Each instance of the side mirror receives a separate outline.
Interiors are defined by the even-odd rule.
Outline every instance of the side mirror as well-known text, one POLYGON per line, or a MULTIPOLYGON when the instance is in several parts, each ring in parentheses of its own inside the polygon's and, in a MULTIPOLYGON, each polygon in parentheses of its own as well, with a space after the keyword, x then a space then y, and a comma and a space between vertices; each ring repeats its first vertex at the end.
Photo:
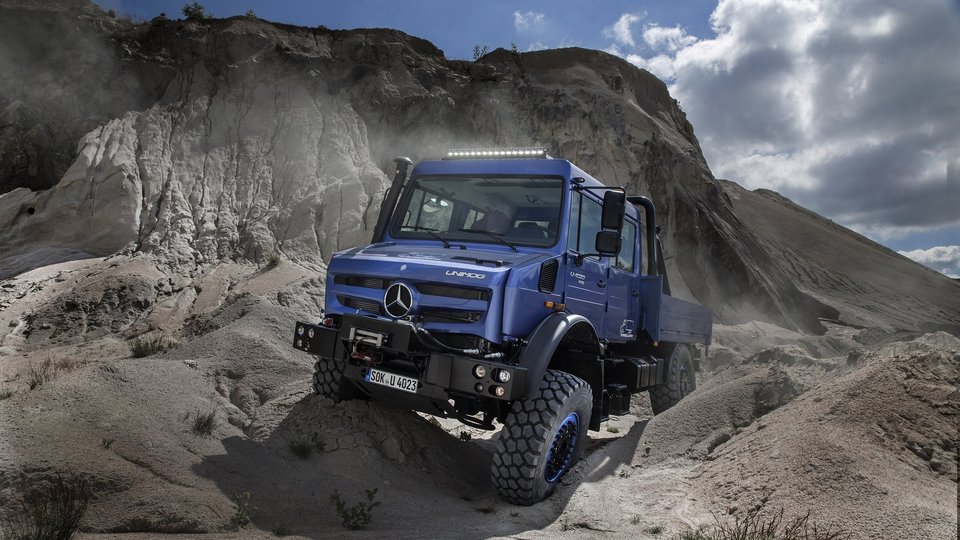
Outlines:
POLYGON ((602 229, 612 229, 618 231, 622 230, 625 210, 625 192, 617 190, 610 190, 605 193, 602 210, 601 225, 602 229))
POLYGON ((595 244, 595 248, 598 254, 605 256, 614 256, 618 254, 620 249, 621 237, 618 231, 604 230, 597 233, 595 244))

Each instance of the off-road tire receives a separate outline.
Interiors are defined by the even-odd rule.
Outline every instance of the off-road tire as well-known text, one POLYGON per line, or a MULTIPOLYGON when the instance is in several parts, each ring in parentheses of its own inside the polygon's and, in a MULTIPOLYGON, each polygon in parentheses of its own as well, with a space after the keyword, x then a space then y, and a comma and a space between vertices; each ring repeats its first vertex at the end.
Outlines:
POLYGON ((491 481, 497 492, 507 500, 518 505, 532 505, 549 497, 563 477, 578 460, 584 444, 592 410, 593 399, 591 388, 584 380, 563 371, 547 370, 541 382, 535 398, 515 402, 505 421, 493 457, 491 469, 491 481), (575 416, 575 423, 569 420, 575 416))
POLYGON ((349 382, 343 379, 344 362, 317 356, 317 360, 314 367, 313 382, 313 388, 316 394, 332 399, 334 402, 338 402, 349 399, 349 382))
POLYGON ((696 389, 695 371, 692 352, 687 345, 676 345, 673 350, 667 364, 667 379, 664 384, 651 387, 649 391, 651 406, 654 414, 660 414, 675 405, 682 399, 696 389))

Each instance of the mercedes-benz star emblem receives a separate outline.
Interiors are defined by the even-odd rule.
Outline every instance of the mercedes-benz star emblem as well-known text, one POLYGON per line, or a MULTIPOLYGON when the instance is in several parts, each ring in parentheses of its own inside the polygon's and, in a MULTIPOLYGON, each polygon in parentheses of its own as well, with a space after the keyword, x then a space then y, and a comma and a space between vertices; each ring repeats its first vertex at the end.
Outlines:
POLYGON ((386 290, 383 303, 387 314, 395 318, 400 318, 407 315, 411 310, 413 302, 413 296, 409 287, 402 283, 395 283, 386 290))

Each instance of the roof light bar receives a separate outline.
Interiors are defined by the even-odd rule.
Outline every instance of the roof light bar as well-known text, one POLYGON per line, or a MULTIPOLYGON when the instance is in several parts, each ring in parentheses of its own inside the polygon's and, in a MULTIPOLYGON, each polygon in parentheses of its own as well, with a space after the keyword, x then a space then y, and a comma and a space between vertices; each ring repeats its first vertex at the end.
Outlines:
POLYGON ((444 159, 452 160, 463 159, 550 159, 546 148, 538 147, 517 147, 515 148, 489 148, 467 149, 457 149, 448 151, 444 159))

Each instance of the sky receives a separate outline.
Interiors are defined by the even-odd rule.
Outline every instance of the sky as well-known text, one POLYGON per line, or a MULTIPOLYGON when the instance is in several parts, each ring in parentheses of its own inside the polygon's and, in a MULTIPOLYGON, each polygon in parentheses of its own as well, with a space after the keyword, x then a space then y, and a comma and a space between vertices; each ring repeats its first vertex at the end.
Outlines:
MULTIPOLYGON (((804 206, 947 275, 960 278, 960 0, 760 0, 546 1, 358 0, 339 2, 296 0, 214 0, 202 3, 216 18, 242 14, 249 8, 266 20, 329 28, 390 27, 430 40, 450 58, 471 60, 475 46, 518 48, 523 51, 572 46, 604 50, 649 71, 665 81, 691 122, 713 174, 751 188, 773 189, 804 206)), ((102 7, 147 20, 162 12, 178 18, 184 2, 157 0, 96 0, 102 7)))

